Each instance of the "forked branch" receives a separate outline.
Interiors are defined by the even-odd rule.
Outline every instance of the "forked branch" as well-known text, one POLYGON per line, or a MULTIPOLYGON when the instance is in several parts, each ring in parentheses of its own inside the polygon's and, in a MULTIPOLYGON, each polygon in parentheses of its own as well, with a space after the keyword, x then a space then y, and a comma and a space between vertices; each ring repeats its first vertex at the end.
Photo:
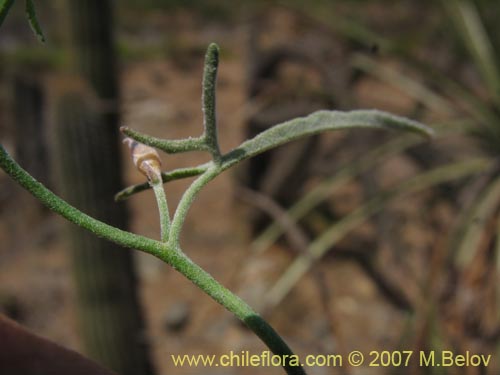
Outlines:
POLYGON ((138 249, 160 258, 185 276, 212 298, 238 317, 270 348, 273 353, 282 357, 282 364, 288 374, 305 374, 303 368, 293 360, 297 358, 278 334, 254 311, 242 300, 221 285, 210 275, 193 262, 182 252, 179 242, 179 237, 189 209, 200 191, 205 185, 227 169, 246 159, 296 139, 326 131, 354 128, 373 128, 405 130, 429 136, 433 134, 431 129, 415 121, 376 110, 361 110, 348 112, 330 111, 321 111, 277 125, 244 142, 238 147, 225 154, 221 154, 217 134, 215 88, 219 54, 218 46, 212 43, 208 48, 206 56, 203 83, 203 98, 204 130, 200 137, 175 140, 167 140, 149 136, 125 127, 121 129, 123 133, 136 141, 148 146, 154 147, 167 153, 177 153, 193 151, 205 151, 211 154, 212 160, 202 165, 190 168, 184 168, 160 173, 158 168, 152 176, 146 173, 149 182, 129 187, 116 195, 115 200, 122 200, 138 192, 153 187, 158 201, 162 223, 162 242, 120 230, 86 215, 54 194, 37 181, 18 165, 0 145, 0 167, 16 181, 49 208, 77 225, 90 231, 95 234, 125 247, 138 249), (167 204, 162 183, 182 178, 199 176, 184 193, 170 223, 167 204))

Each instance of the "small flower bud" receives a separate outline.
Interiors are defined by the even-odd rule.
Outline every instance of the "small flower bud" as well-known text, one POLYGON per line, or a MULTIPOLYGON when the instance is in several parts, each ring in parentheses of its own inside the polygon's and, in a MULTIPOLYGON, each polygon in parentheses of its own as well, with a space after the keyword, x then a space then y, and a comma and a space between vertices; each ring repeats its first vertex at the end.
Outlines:
POLYGON ((134 164, 139 171, 147 177, 150 182, 154 183, 162 180, 161 171, 161 161, 158 152, 153 148, 140 143, 128 137, 122 142, 128 145, 131 152, 132 159, 134 164))

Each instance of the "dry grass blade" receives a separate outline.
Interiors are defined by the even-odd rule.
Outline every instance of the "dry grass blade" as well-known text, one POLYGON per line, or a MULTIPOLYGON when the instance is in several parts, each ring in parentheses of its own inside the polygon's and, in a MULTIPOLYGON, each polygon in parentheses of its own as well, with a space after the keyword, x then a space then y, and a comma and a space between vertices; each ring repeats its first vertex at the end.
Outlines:
POLYGON ((485 226, 488 221, 497 210, 500 202, 500 178, 497 178, 488 185, 479 198, 467 213, 464 220, 457 228, 457 239, 453 242, 457 245, 452 248, 456 249, 454 253, 454 261, 458 268, 462 268, 468 264, 472 259, 484 233, 485 226))
POLYGON ((384 65, 369 57, 364 55, 358 54, 352 60, 352 65, 357 68, 363 71, 371 74, 379 79, 388 83, 402 90, 405 94, 410 96, 434 111, 446 115, 454 112, 454 108, 448 99, 416 80, 384 65))
POLYGON ((444 4, 450 15, 460 35, 464 41, 466 46, 477 64, 483 77, 484 83, 490 88, 490 93, 495 100, 500 104, 500 76, 497 63, 495 60, 495 53, 491 42, 482 22, 478 11, 475 5, 472 1, 456 0, 447 0, 444 4))
POLYGON ((308 270, 312 267, 314 263, 325 255, 337 242, 371 216, 385 207, 394 199, 440 184, 444 182, 457 179, 480 172, 491 165, 491 161, 484 159, 476 159, 439 167, 421 174, 403 182, 393 189, 379 194, 333 225, 321 234, 315 241, 311 243, 306 254, 297 257, 270 290, 265 299, 266 305, 270 308, 278 305, 308 270))
MULTIPOLYGON (((383 145, 369 152, 357 160, 349 163, 343 167, 336 173, 323 181, 306 194, 289 209, 287 215, 289 219, 297 222, 315 207, 334 193, 338 189, 358 174, 363 172, 392 156, 399 153, 408 148, 422 142, 422 140, 416 137, 407 135, 403 135, 386 143, 383 145)), ((252 243, 252 251, 261 252, 267 250, 283 233, 285 228, 276 221, 267 227, 252 243)))

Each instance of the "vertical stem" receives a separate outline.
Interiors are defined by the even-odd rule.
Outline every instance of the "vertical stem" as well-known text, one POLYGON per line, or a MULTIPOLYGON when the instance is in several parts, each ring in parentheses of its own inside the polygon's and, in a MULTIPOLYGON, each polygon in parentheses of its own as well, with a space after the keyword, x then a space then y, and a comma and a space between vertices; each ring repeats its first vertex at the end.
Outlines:
POLYGON ((215 162, 219 161, 221 157, 218 141, 216 117, 216 95, 215 91, 216 87, 216 81, 219 58, 219 47, 212 42, 207 49, 205 60, 203 79, 202 98, 202 106, 204 117, 204 139, 213 157, 215 162))
POLYGON ((213 167, 209 169, 196 179, 184 193, 178 205, 172 221, 170 229, 168 244, 172 247, 179 248, 179 240, 180 232, 184 224, 187 213, 197 194, 206 184, 218 175, 221 171, 218 167, 213 167))
POLYGON ((168 206, 162 180, 158 180, 151 184, 155 195, 159 211, 161 232, 161 241, 166 242, 168 241, 170 226, 170 218, 168 206))

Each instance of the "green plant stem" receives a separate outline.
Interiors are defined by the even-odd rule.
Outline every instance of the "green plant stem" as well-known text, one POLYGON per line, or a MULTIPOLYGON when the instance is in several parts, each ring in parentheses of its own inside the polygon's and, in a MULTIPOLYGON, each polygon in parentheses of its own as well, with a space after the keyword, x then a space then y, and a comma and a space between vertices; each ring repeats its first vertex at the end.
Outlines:
POLYGON ((180 233, 186 218, 188 211, 192 204, 196 196, 204 186, 222 172, 220 168, 213 164, 212 167, 207 170, 192 183, 184 193, 178 205, 173 218, 168 241, 169 245, 175 248, 179 248, 179 241, 180 233))
MULTIPOLYGON (((376 110, 358 110, 349 112, 331 111, 317 111, 307 116, 294 119, 277 125, 263 132, 222 156, 220 162, 213 161, 206 164, 207 169, 185 192, 175 212, 169 235, 169 245, 179 247, 179 235, 189 208, 200 189, 222 172, 241 161, 273 148, 302 137, 319 133, 325 131, 339 130, 349 128, 399 129, 412 131, 428 136, 434 134, 431 129, 417 122, 376 110)), ((132 138, 149 146, 158 147, 157 138, 141 135, 137 138, 137 133, 125 128, 123 132, 132 138)))
POLYGON ((357 110, 345 112, 341 111, 336 111, 320 110, 306 116, 293 119, 276 125, 260 133, 253 138, 244 142, 238 147, 224 155, 222 159, 222 167, 224 170, 243 160, 257 155, 268 150, 298 139, 328 131, 357 128, 405 130, 413 132, 430 138, 434 135, 434 131, 430 128, 416 121, 377 110, 357 110))
MULTIPOLYGON (((220 166, 223 171, 246 159, 255 156, 268 150, 298 139, 328 131, 357 128, 406 130, 431 138, 434 134, 432 129, 418 122, 399 116, 394 115, 378 110, 329 111, 325 110, 320 110, 306 116, 293 119, 276 125, 260 133, 255 137, 244 142, 238 147, 223 155, 220 166)), ((146 145, 160 149, 168 153, 195 151, 208 151, 208 146, 203 142, 203 138, 192 138, 181 140, 164 140, 139 133, 128 128, 122 127, 122 132, 131 138, 146 145), (161 146, 166 144, 171 145, 165 149, 161 146)))
MULTIPOLYGON (((118 229, 86 215, 57 196, 37 181, 16 163, 0 144, 0 167, 15 181, 23 187, 50 209, 59 214, 71 222, 101 237, 125 247, 140 250, 155 256, 171 266, 195 284, 213 299, 235 315, 247 325, 269 348, 274 354, 282 356, 291 356, 294 354, 283 340, 268 323, 263 320, 255 311, 242 300, 220 284, 209 274, 193 262, 178 248, 172 248, 168 243, 164 243, 118 229)), ((284 367, 288 374, 306 374, 301 367, 290 366, 288 360, 284 367)))
MULTIPOLYGON (((331 131, 354 128, 390 129, 399 130, 405 130, 429 137, 432 137, 434 133, 432 129, 418 122, 377 110, 356 110, 347 112, 323 110, 276 125, 271 128, 244 142, 239 146, 223 155, 220 162, 215 166, 218 171, 216 175, 244 160, 294 140, 326 131, 331 131)), ((182 140, 174 140, 164 141, 157 138, 144 135, 127 128, 122 128, 123 133, 137 141, 152 147, 161 149, 160 144, 166 142, 170 144, 169 152, 206 151, 210 149, 201 138, 182 140)), ((146 190, 148 186, 142 185, 138 187, 131 187, 126 189, 118 194, 118 200, 127 198, 136 192, 146 190)), ((208 170, 214 167, 214 162, 209 162, 203 166, 208 170)))
MULTIPOLYGON (((163 183, 171 182, 175 180, 198 176, 207 170, 209 163, 195 167, 185 168, 181 168, 173 170, 169 172, 162 172, 162 179, 163 183)), ((151 188, 151 185, 147 182, 135 185, 126 188, 119 192, 115 196, 115 201, 121 201, 126 199, 132 195, 146 190, 151 188)))
POLYGON ((31 27, 33 31, 41 43, 45 42, 45 37, 43 33, 42 29, 40 25, 36 14, 36 10, 34 5, 33 0, 26 0, 25 9, 28 20, 31 27))
POLYGON ((168 240, 170 228, 170 216, 166 197, 162 181, 161 180, 151 183, 157 203, 159 211, 160 220, 161 236, 161 242, 167 242, 168 240))
POLYGON ((120 131, 127 136, 141 143, 158 149, 170 154, 187 152, 192 151, 210 151, 205 142, 204 137, 191 138, 176 140, 167 140, 146 135, 124 126, 121 126, 120 131))
MULTIPOLYGON (((14 162, 0 144, 0 165, 12 178, 29 191, 44 204, 70 221, 90 231, 96 235, 126 247, 133 248, 149 253, 163 260, 185 276, 216 301, 232 312, 263 340, 275 354, 281 356, 286 370, 288 374, 306 374, 302 368, 291 364, 293 354, 281 337, 257 314, 244 302, 221 285, 206 272, 193 262, 183 253, 179 244, 179 237, 188 211, 201 188, 218 175, 239 162, 273 148, 294 140, 321 132, 352 128, 396 129, 410 131, 428 136, 432 135, 433 131, 424 125, 414 121, 377 110, 361 110, 348 112, 332 111, 320 111, 279 124, 263 132, 226 154, 221 156, 218 143, 215 107, 215 85, 218 62, 218 47, 212 43, 207 51, 203 84, 204 133, 201 137, 176 140, 165 140, 145 135, 127 128, 121 128, 122 132, 131 138, 146 145, 171 153, 194 151, 207 151, 211 153, 213 161, 194 168, 178 170, 157 177, 157 181, 153 186, 158 203, 162 225, 162 240, 167 242, 160 242, 120 230, 86 215, 52 193, 14 162), (165 180, 188 177, 200 175, 185 192, 176 210, 170 226, 167 203, 162 184, 165 180)), ((145 185, 136 185, 118 194, 119 199, 145 189, 145 185)))
MULTIPOLYGON (((161 257, 160 258, 171 265, 185 276, 216 301, 230 311, 242 321, 266 344, 273 353, 283 357, 293 355, 292 351, 275 330, 257 313, 246 303, 227 289, 222 286, 209 274, 192 261, 181 251, 169 252, 169 256, 161 257)), ((283 366, 288 374, 306 374, 302 367, 292 366, 287 363, 283 366)))
POLYGON ((0 144, 0 166, 13 180, 17 182, 43 203, 47 207, 65 218, 71 222, 89 231, 102 238, 109 240, 125 247, 138 249, 158 257, 165 251, 165 246, 160 242, 116 228, 93 218, 73 207, 46 188, 36 180, 17 164, 0 144))
POLYGON ((216 115, 216 81, 219 59, 219 47, 213 43, 209 45, 206 54, 204 68, 202 91, 202 106, 204 122, 204 132, 203 136, 207 145, 212 155, 213 159, 217 164, 220 160, 221 156, 218 141, 216 115))
POLYGON ((14 0, 0 0, 0 26, 2 25, 4 20, 8 13, 11 7, 14 3, 14 0))

